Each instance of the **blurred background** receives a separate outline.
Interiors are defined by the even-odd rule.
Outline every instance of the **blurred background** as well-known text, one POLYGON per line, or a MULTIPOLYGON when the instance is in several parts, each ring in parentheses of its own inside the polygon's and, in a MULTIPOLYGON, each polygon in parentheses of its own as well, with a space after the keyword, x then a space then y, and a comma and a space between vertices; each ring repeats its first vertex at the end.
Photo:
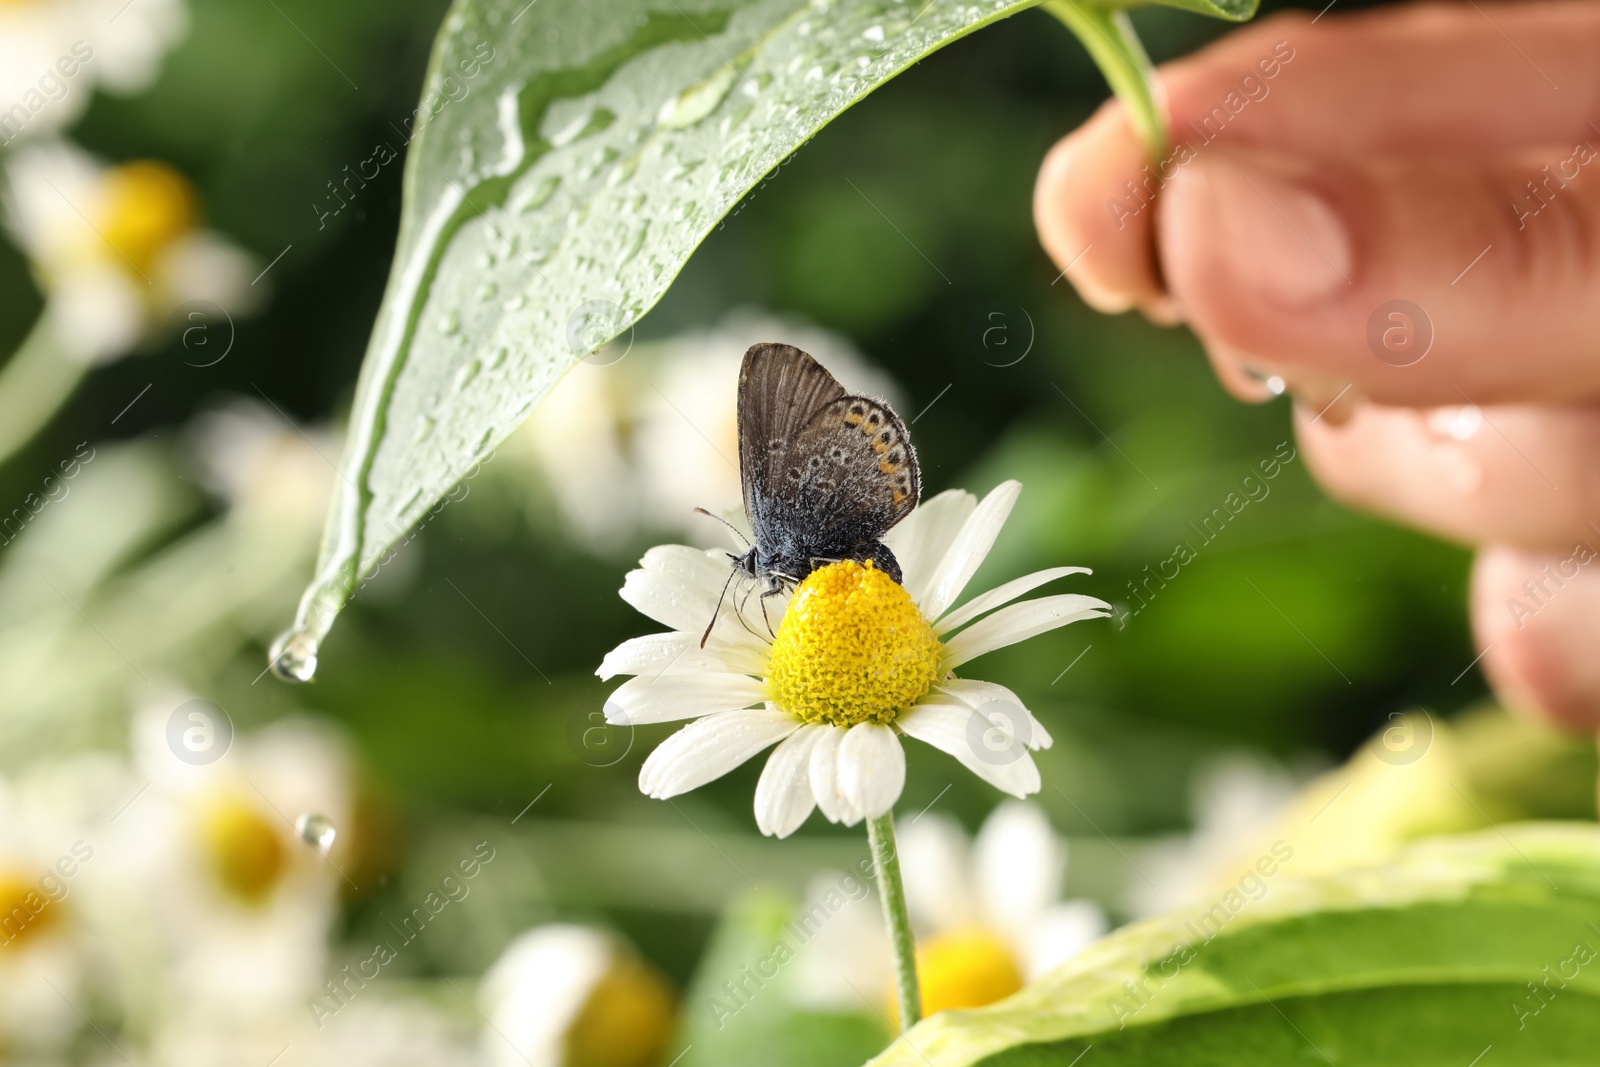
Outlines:
MULTIPOLYGON (((1095 568, 1076 588, 1118 603, 1119 614, 997 653, 985 676, 1005 679, 1055 734, 1032 812, 1054 828, 1066 875, 1049 890, 1107 927, 1184 902, 1287 812, 1358 782, 1301 853, 1351 855, 1421 831, 1523 817, 1594 818, 1592 750, 1535 732, 1486 703, 1465 619, 1467 552, 1353 513, 1323 498, 1294 452, 1287 399, 1247 408, 1223 395, 1189 333, 1088 311, 1037 246, 1029 206, 1042 154, 1105 98, 1104 82, 1065 30, 1038 11, 998 24, 924 61, 826 129, 749 196, 705 243, 661 305, 568 381, 358 594, 326 644, 315 685, 290 689, 262 670, 311 568, 345 416, 396 238, 405 130, 445 3, 438 1, 27 0, 0 5, 0 129, 7 239, 0 249, 0 805, 0 1056, 25 1063, 565 1062, 608 1065, 739 1062, 788 1033, 795 1063, 858 1063, 888 1040, 881 983, 839 1003, 796 967, 749 1012, 722 985, 765 956, 793 904, 865 856, 864 835, 813 819, 786 843, 760 838, 750 810, 758 763, 668 805, 637 792, 638 764, 671 727, 607 728, 595 666, 619 641, 654 628, 616 596, 626 572, 653 543, 721 543, 691 508, 736 506, 732 395, 739 357, 750 342, 783 339, 815 353, 851 388, 888 395, 911 424, 928 493, 1022 480, 1023 498, 978 583, 1066 562, 1095 568), (217 760, 173 758, 186 729, 210 730, 217 760), (76 216, 105 239, 90 250, 68 238, 76 216)), ((1001 798, 941 754, 913 745, 901 813, 959 854, 1001 798)), ((1157 61, 1191 51, 1227 27, 1162 8, 1133 15, 1157 61)))

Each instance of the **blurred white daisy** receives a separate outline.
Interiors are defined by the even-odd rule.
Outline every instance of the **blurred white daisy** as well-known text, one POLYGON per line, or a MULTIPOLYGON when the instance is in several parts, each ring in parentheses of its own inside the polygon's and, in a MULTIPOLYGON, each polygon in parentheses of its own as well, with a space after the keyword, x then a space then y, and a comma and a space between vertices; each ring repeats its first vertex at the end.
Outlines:
POLYGON ((252 256, 216 233, 201 228, 197 199, 189 181, 165 163, 143 160, 108 166, 67 142, 51 140, 16 151, 6 162, 5 224, 30 260, 46 299, 45 313, 56 347, 70 359, 86 364, 110 361, 125 354, 163 327, 173 313, 189 301, 207 301, 231 317, 252 310, 262 293, 250 285, 260 268, 252 256))
POLYGON ((994 543, 1021 490, 1013 480, 996 488, 981 503, 964 491, 948 491, 922 504, 884 538, 903 569, 903 587, 878 568, 849 561, 825 565, 764 609, 760 596, 730 595, 703 648, 700 643, 730 573, 727 553, 668 545, 652 549, 627 579, 621 595, 638 610, 673 630, 627 641, 608 655, 597 672, 601 678, 633 674, 606 703, 607 720, 621 725, 696 719, 657 747, 642 767, 639 787, 653 798, 673 797, 722 776, 775 743, 755 792, 756 822, 765 835, 788 836, 819 806, 829 820, 848 824, 885 815, 901 795, 906 770, 901 735, 917 738, 949 754, 995 787, 1020 798, 1040 789, 1040 775, 1029 751, 1050 745, 1048 732, 1007 687, 954 676, 954 669, 979 656, 1075 621, 1105 615, 1109 606, 1094 597, 1070 593, 1010 603, 1043 584, 1085 568, 1053 567, 1009 582, 952 608, 994 543), (777 619, 770 639, 767 618, 777 619))
POLYGON ((97 950, 101 941, 93 904, 84 891, 88 870, 95 865, 100 828, 90 823, 90 813, 130 790, 126 768, 112 759, 84 756, 31 774, 22 780, 0 778, 0 1049, 39 1052, 60 1046, 85 1024, 81 1011, 94 1011, 97 994, 107 993, 110 975, 97 950))
MULTIPOLYGON (((184 1006, 162 1019, 149 1062, 167 1067, 434 1067, 483 1067, 475 1016, 466 1024, 425 996, 399 995, 370 987, 319 1028, 302 1013, 288 1020, 252 1021, 244 1025, 184 1006)), ((450 1008, 456 995, 445 988, 437 999, 450 1008)))
POLYGON ((82 115, 96 87, 122 95, 141 92, 154 81, 165 53, 186 34, 189 14, 182 0, 9 0, 0 4, 0 145, 63 128, 82 115))
POLYGON ((593 928, 571 925, 550 925, 527 931, 511 943, 483 979, 479 1005, 489 1022, 482 1039, 486 1062, 492 1067, 652 1067, 661 1064, 674 1026, 674 999, 667 981, 615 936, 593 928))
MULTIPOLYGON (((1008 800, 989 816, 973 842, 952 818, 924 814, 899 831, 899 851, 907 900, 917 941, 917 967, 925 1016, 953 1008, 979 1007, 1003 998, 1070 958, 1104 934, 1108 926, 1104 912, 1093 900, 1060 898, 1067 865, 1067 844, 1056 836, 1043 810, 1034 803, 1008 800)), ((879 911, 868 903, 843 909, 815 935, 797 959, 797 995, 805 1005, 821 1009, 860 1010, 862 994, 884 994, 888 1010, 893 1010, 889 946, 879 911)), ((823 876, 816 884, 825 889, 830 879, 823 876)))
POLYGON ((342 451, 335 435, 321 428, 301 429, 270 408, 249 398, 240 398, 197 416, 188 429, 188 436, 203 484, 237 512, 276 524, 319 533, 326 504, 337 472, 333 464, 342 451))
POLYGON ((353 809, 353 772, 345 744, 328 726, 303 719, 283 719, 250 736, 229 737, 232 729, 221 709, 175 687, 165 687, 136 716, 133 739, 135 764, 151 786, 119 822, 119 861, 146 887, 175 1002, 198 1006, 218 1020, 304 1015, 306 999, 322 982, 327 939, 336 917, 353 809), (296 830, 301 815, 321 815, 339 834, 326 855, 296 830))
POLYGON ((800 320, 775 316, 753 309, 738 309, 713 328, 688 332, 663 341, 609 346, 568 372, 530 420, 497 453, 534 467, 550 491, 561 514, 585 545, 607 552, 625 541, 641 524, 703 538, 712 531, 707 519, 694 515, 696 506, 721 514, 738 509, 741 500, 735 411, 723 400, 736 389, 742 354, 754 343, 781 337, 810 353, 839 380, 851 382, 858 392, 895 401, 899 392, 888 377, 870 367, 845 338, 800 320))
POLYGON ((1194 825, 1193 832, 1151 845, 1139 862, 1145 876, 1128 882, 1126 905, 1135 918, 1163 914, 1194 901, 1231 879, 1257 858, 1250 851, 1294 797, 1300 778, 1269 757, 1247 752, 1230 752, 1211 759, 1197 767, 1190 785, 1190 809, 1194 825))

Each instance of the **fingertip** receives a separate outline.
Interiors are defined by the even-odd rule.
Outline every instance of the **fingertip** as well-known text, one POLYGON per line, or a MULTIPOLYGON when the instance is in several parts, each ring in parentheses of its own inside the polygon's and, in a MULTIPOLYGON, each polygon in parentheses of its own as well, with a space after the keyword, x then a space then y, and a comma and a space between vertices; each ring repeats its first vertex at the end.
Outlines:
POLYGON ((1167 294, 1158 277, 1151 237, 1154 199, 1136 200, 1124 192, 1138 178, 1146 155, 1120 104, 1112 101, 1052 148, 1043 161, 1034 193, 1034 216, 1041 244, 1090 307, 1113 314, 1139 306, 1163 313, 1167 294))
POLYGON ((1600 664, 1591 652, 1600 615, 1600 577, 1581 565, 1571 576, 1562 577, 1562 564, 1571 559, 1502 546, 1483 548, 1474 565, 1472 584, 1472 619, 1484 673, 1505 704, 1513 710, 1545 719, 1564 729, 1593 733, 1600 728, 1600 664))

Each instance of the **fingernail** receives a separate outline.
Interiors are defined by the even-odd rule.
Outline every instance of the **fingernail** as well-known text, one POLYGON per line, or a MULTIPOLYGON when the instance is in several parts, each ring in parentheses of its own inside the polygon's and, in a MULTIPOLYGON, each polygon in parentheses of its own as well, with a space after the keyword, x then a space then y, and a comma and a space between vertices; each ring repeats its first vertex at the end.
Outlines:
POLYGON ((1213 206, 1222 220, 1230 247, 1225 251, 1240 281, 1255 294, 1280 305, 1295 308, 1320 302, 1336 291, 1351 284, 1351 241, 1339 214, 1313 187, 1293 176, 1262 166, 1244 167, 1233 161, 1218 159, 1208 169, 1207 180, 1213 206))

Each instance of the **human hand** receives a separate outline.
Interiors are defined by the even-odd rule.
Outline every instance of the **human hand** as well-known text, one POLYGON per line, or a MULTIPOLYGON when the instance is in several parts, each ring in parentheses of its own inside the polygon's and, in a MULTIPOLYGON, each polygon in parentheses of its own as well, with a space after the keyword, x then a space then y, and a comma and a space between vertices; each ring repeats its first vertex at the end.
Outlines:
POLYGON ((1268 18, 1161 70, 1175 148, 1159 165, 1149 163, 1119 104, 1111 102, 1050 152, 1037 183, 1035 213, 1041 241, 1089 304, 1107 312, 1137 308, 1157 322, 1185 322, 1199 335, 1224 386, 1243 399, 1266 399, 1274 375, 1296 396, 1296 430, 1314 474, 1336 498, 1480 548, 1473 575, 1472 616, 1483 669, 1506 701, 1575 728, 1600 730, 1600 559, 1600 5, 1469 2, 1387 8, 1353 16, 1289 14, 1268 18))

